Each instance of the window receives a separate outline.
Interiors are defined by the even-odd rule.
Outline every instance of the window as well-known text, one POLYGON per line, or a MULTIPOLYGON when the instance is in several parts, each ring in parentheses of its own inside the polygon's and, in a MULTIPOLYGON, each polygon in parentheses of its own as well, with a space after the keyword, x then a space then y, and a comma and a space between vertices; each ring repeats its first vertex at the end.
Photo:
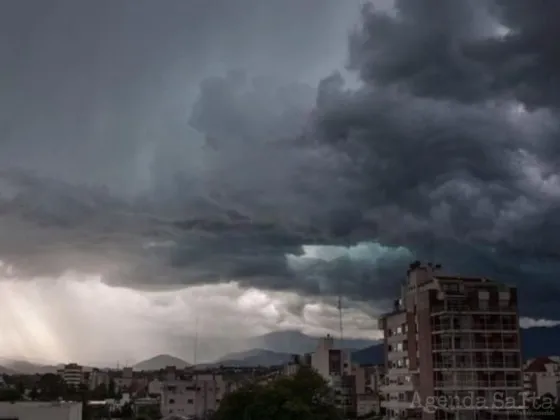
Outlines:
POLYGON ((174 404, 175 402, 175 400, 171 398, 170 400, 169 398, 169 404, 174 404))
POLYGON ((187 402, 189 404, 193 404, 193 399, 188 399, 187 402))

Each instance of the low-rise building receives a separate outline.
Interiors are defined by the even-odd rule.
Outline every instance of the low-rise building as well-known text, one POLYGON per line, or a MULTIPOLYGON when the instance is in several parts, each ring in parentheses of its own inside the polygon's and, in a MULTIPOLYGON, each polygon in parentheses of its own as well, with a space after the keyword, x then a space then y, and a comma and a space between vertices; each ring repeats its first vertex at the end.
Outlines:
POLYGON ((72 402, 17 402, 13 403, 9 402, 0 402, 0 419, 17 420, 82 420, 82 403, 72 402))
POLYGON ((539 397, 548 394, 552 395, 556 400, 559 396, 558 391, 558 383, 560 380, 560 360, 556 357, 539 357, 539 358, 528 360, 524 368, 524 390, 527 395, 539 397))
POLYGON ((157 379, 154 379, 148 383, 148 389, 147 391, 149 396, 160 396, 162 389, 163 382, 157 379))
POLYGON ((174 414, 187 417, 192 416, 204 417, 216 410, 224 396, 231 391, 231 384, 224 380, 223 376, 219 374, 209 373, 193 373, 192 377, 185 380, 177 380, 165 381, 162 386, 162 390, 160 402, 160 411, 163 416, 174 414))
POLYGON ((108 372, 95 368, 89 373, 88 380, 88 387, 91 391, 95 389, 102 385, 106 386, 108 389, 110 382, 110 376, 108 372))

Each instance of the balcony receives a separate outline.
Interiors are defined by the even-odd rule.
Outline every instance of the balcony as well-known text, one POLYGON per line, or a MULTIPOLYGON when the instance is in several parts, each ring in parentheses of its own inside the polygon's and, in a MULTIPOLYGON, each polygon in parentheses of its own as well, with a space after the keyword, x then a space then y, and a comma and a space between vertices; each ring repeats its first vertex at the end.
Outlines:
POLYGON ((446 362, 435 360, 433 363, 433 369, 457 370, 461 370, 465 369, 472 370, 503 370, 507 369, 514 370, 518 370, 521 368, 520 364, 512 362, 494 361, 491 362, 487 361, 472 360, 468 360, 464 362, 456 362, 455 364, 452 362, 446 362))
POLYGON ((439 388, 451 388, 455 389, 466 388, 471 388, 475 389, 482 388, 493 388, 497 389, 516 388, 522 388, 522 381, 502 380, 487 381, 471 380, 456 381, 446 380, 436 380, 434 383, 434 387, 439 388))
POLYGON ((432 332, 457 331, 455 332, 476 331, 503 331, 516 332, 518 328, 517 324, 496 322, 490 323, 471 322, 449 323, 446 322, 444 323, 437 322, 432 325, 432 332))
POLYGON ((435 314, 443 312, 450 312, 457 313, 455 312, 470 313, 484 313, 507 314, 513 314, 517 313, 517 307, 509 305, 507 306, 495 306, 491 307, 483 306, 472 306, 465 303, 455 303, 446 305, 443 303, 438 304, 431 305, 431 313, 435 314))
POLYGON ((509 343, 498 341, 493 342, 464 340, 464 341, 455 342, 454 344, 447 342, 441 342, 437 341, 432 344, 432 350, 439 351, 461 351, 465 350, 484 351, 500 350, 498 351, 518 350, 517 344, 509 342, 509 343))
POLYGON ((399 392, 414 391, 414 386, 411 381, 400 381, 398 382, 394 381, 380 386, 380 391, 387 394, 392 393, 399 392))

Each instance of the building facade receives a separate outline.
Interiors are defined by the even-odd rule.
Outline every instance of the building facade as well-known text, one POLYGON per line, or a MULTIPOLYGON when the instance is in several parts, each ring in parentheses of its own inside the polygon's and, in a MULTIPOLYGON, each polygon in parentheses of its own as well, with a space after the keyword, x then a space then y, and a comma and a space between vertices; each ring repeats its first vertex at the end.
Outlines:
POLYGON ((559 396, 558 391, 558 383, 560 380, 560 361, 558 357, 550 356, 552 357, 540 357, 532 360, 528 360, 524 368, 524 379, 525 391, 527 398, 541 397, 548 394, 557 400, 559 396))
POLYGON ((84 383, 84 371, 82 366, 75 363, 69 363, 71 364, 66 364, 63 368, 58 371, 59 375, 68 386, 78 387, 84 383))
POLYGON ((219 374, 207 373, 200 374, 195 372, 192 377, 186 380, 174 380, 164 381, 161 388, 160 411, 163 416, 174 414, 187 417, 194 416, 201 418, 208 416, 217 409, 221 401, 231 390, 231 384, 224 380, 223 376, 219 374))
POLYGON ((108 372, 95 368, 88 374, 88 387, 90 390, 94 390, 103 385, 108 388, 110 383, 110 377, 108 372))
POLYGON ((328 334, 327 336, 319 339, 316 350, 311 356, 311 365, 327 382, 332 381, 333 377, 337 377, 352 374, 351 356, 350 351, 337 348, 335 346, 334 338, 328 334))
POLYGON ((394 310, 380 319, 380 325, 384 332, 386 375, 382 391, 384 400, 382 404, 389 419, 405 418, 442 419, 475 419, 518 418, 521 414, 523 378, 517 305, 517 289, 512 287, 483 278, 472 278, 444 275, 439 265, 422 265, 418 261, 410 266, 400 299, 395 301, 394 310))

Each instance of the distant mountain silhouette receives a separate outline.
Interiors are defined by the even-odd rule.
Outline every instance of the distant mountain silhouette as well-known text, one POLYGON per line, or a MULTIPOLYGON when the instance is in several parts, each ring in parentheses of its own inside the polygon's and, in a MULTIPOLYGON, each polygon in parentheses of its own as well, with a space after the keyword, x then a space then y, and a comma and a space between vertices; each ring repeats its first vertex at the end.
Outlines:
POLYGON ((286 364, 291 360, 292 354, 288 353, 276 352, 270 350, 260 349, 254 349, 246 351, 228 354, 214 364, 217 365, 247 367, 252 366, 274 366, 286 364))
POLYGON ((7 368, 3 366, 0 366, 0 375, 12 375, 17 373, 17 372, 11 369, 7 368))
POLYGON ((192 365, 179 358, 166 354, 162 354, 140 362, 134 365, 133 368, 136 370, 153 371, 163 369, 168 366, 174 366, 178 369, 183 369, 192 365))
MULTIPOLYGON (((248 350, 228 354, 207 366, 225 365, 234 366, 267 366, 283 364, 289 361, 293 354, 301 354, 313 352, 316 348, 318 337, 309 336, 297 331, 290 330, 275 332, 252 338, 246 341, 248 350)), ((524 360, 542 356, 560 355, 560 326, 555 327, 536 327, 521 330, 522 353, 524 360)), ((348 339, 343 342, 343 348, 352 350, 352 359, 355 363, 364 364, 384 364, 383 343, 370 340, 348 339)), ((27 374, 35 374, 54 373, 64 365, 45 365, 22 360, 0 359, 0 374, 20 373, 27 374)), ((180 370, 192 365, 181 359, 170 355, 163 354, 140 362, 132 366, 137 370, 159 370, 169 366, 175 366, 180 370)), ((337 347, 341 344, 336 342, 337 347)))
POLYGON ((24 360, 1 359, 2 367, 0 367, 0 373, 11 374, 15 373, 28 375, 37 374, 55 373, 64 365, 51 365, 36 363, 24 360))
MULTIPOLYGON (((301 354, 313 352, 317 346, 317 342, 320 337, 316 336, 310 336, 296 330, 283 330, 251 338, 248 344, 248 348, 253 349, 264 349, 282 353, 295 354, 301 354)), ((364 348, 373 344, 374 340, 358 339, 343 339, 342 347, 336 337, 335 338, 336 347, 341 347, 348 349, 359 349, 364 348)))

